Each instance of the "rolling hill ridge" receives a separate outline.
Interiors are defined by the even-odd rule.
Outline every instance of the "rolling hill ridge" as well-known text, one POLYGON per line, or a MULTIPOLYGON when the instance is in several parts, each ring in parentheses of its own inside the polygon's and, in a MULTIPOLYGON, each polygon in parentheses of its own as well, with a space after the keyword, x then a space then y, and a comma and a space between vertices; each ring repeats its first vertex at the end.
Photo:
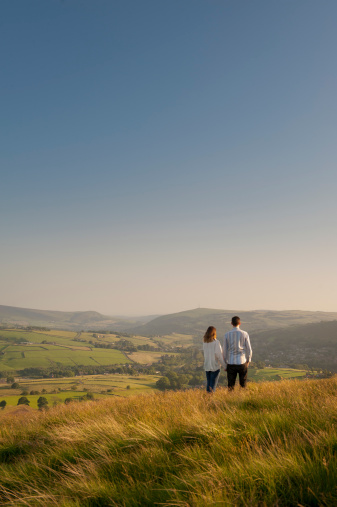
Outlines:
POLYGON ((299 325, 337 320, 337 312, 316 312, 295 310, 285 311, 258 310, 252 311, 229 310, 200 308, 165 315, 153 318, 153 316, 132 318, 117 317, 104 315, 94 311, 67 312, 46 310, 31 309, 0 305, 0 324, 6 324, 26 326, 38 326, 76 331, 92 329, 108 329, 146 336, 160 336, 175 333, 202 336, 209 325, 217 327, 218 335, 222 334, 231 328, 230 321, 233 315, 238 314, 242 321, 242 328, 249 332, 262 331, 299 325))
POLYGON ((275 311, 261 310, 251 311, 229 310, 200 308, 162 316, 154 319, 147 323, 140 326, 135 326, 127 330, 131 333, 138 334, 145 336, 165 335, 173 333, 188 334, 199 336, 203 335, 208 326, 212 325, 216 327, 219 336, 231 328, 230 320, 233 315, 239 315, 242 322, 242 328, 250 333, 254 331, 263 331, 273 329, 320 322, 337 320, 337 312, 284 311, 275 311))
POLYGON ((64 312, 60 311, 44 310, 32 309, 8 306, 0 305, 0 324, 10 324, 26 326, 36 326, 47 327, 55 329, 64 329, 78 331, 84 329, 107 329, 120 330, 130 326, 143 324, 146 318, 134 318, 126 319, 103 315, 95 311, 64 312))

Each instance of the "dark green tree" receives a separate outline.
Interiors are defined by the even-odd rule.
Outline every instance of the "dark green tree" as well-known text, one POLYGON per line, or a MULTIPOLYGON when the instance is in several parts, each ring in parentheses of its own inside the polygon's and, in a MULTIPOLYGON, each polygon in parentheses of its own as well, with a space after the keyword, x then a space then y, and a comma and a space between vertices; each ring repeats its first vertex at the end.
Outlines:
POLYGON ((40 410, 45 409, 48 407, 48 400, 44 397, 42 396, 41 395, 37 401, 38 407, 40 410))
POLYGON ((198 386, 203 385, 205 378, 205 376, 203 375, 195 375, 189 380, 188 384, 191 386, 198 386))
POLYGON ((30 406, 30 402, 27 397, 23 396, 24 397, 20 397, 18 401, 17 405, 21 405, 21 404, 30 406))
POLYGON ((265 364, 264 361, 256 361, 256 368, 259 369, 263 369, 265 368, 265 364))
POLYGON ((162 377, 156 382, 156 386, 161 390, 165 390, 170 389, 171 385, 170 386, 170 381, 166 376, 162 377))
POLYGON ((182 379, 177 373, 173 371, 169 371, 166 375, 170 382, 170 385, 171 389, 180 389, 185 379, 182 379))
POLYGON ((0 407, 3 411, 5 407, 6 407, 7 403, 5 400, 4 400, 3 399, 0 403, 0 407))

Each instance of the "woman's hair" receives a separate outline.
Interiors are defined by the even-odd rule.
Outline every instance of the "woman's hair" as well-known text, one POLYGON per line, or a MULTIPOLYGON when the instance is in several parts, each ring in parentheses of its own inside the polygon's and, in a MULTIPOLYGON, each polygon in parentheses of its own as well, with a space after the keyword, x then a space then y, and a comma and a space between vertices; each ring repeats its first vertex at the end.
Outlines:
POLYGON ((215 340, 216 340, 216 328, 212 326, 209 326, 204 336, 203 340, 205 343, 209 343, 215 340))

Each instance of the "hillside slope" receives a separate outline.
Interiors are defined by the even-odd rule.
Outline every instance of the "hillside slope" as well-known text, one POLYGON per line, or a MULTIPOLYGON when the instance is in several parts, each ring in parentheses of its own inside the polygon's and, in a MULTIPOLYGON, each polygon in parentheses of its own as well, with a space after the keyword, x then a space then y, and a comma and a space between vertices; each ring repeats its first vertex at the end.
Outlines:
POLYGON ((251 333, 251 340, 254 351, 254 358, 259 358, 267 361, 270 360, 275 363, 275 359, 282 363, 291 364, 295 363, 302 364, 306 364, 333 371, 337 371, 337 320, 334 321, 315 323, 300 326, 296 326, 280 329, 269 330, 251 333))
POLYGON ((237 314, 241 317, 242 323, 242 328, 250 332, 260 330, 272 329, 301 324, 324 321, 331 321, 337 319, 337 312, 283 311, 271 311, 263 310, 251 311, 225 310, 201 308, 162 316, 161 316, 141 326, 134 327, 129 329, 130 332, 144 336, 164 335, 172 333, 189 334, 200 336, 204 333, 208 326, 212 325, 216 327, 219 336, 231 328, 230 322, 233 315, 237 314))
POLYGON ((198 390, 135 397, 124 400, 107 400, 56 407, 45 413, 20 412, 6 415, 6 409, 0 413, 0 501, 1 505, 62 506, 66 507, 168 505, 193 506, 218 505, 231 506, 332 506, 337 504, 337 429, 336 424, 337 402, 337 378, 317 381, 287 381, 249 385, 246 390, 228 393, 227 389, 220 389, 212 396, 198 390))

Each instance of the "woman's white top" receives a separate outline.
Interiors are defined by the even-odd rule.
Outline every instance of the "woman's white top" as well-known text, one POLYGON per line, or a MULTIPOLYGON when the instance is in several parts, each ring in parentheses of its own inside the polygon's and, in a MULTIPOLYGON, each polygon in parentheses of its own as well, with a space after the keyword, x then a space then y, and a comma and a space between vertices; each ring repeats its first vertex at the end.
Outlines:
POLYGON ((222 364, 226 368, 226 365, 224 361, 223 358, 222 348, 219 341, 216 339, 211 342, 207 343, 203 342, 204 362, 204 371, 214 371, 219 370, 222 364))

